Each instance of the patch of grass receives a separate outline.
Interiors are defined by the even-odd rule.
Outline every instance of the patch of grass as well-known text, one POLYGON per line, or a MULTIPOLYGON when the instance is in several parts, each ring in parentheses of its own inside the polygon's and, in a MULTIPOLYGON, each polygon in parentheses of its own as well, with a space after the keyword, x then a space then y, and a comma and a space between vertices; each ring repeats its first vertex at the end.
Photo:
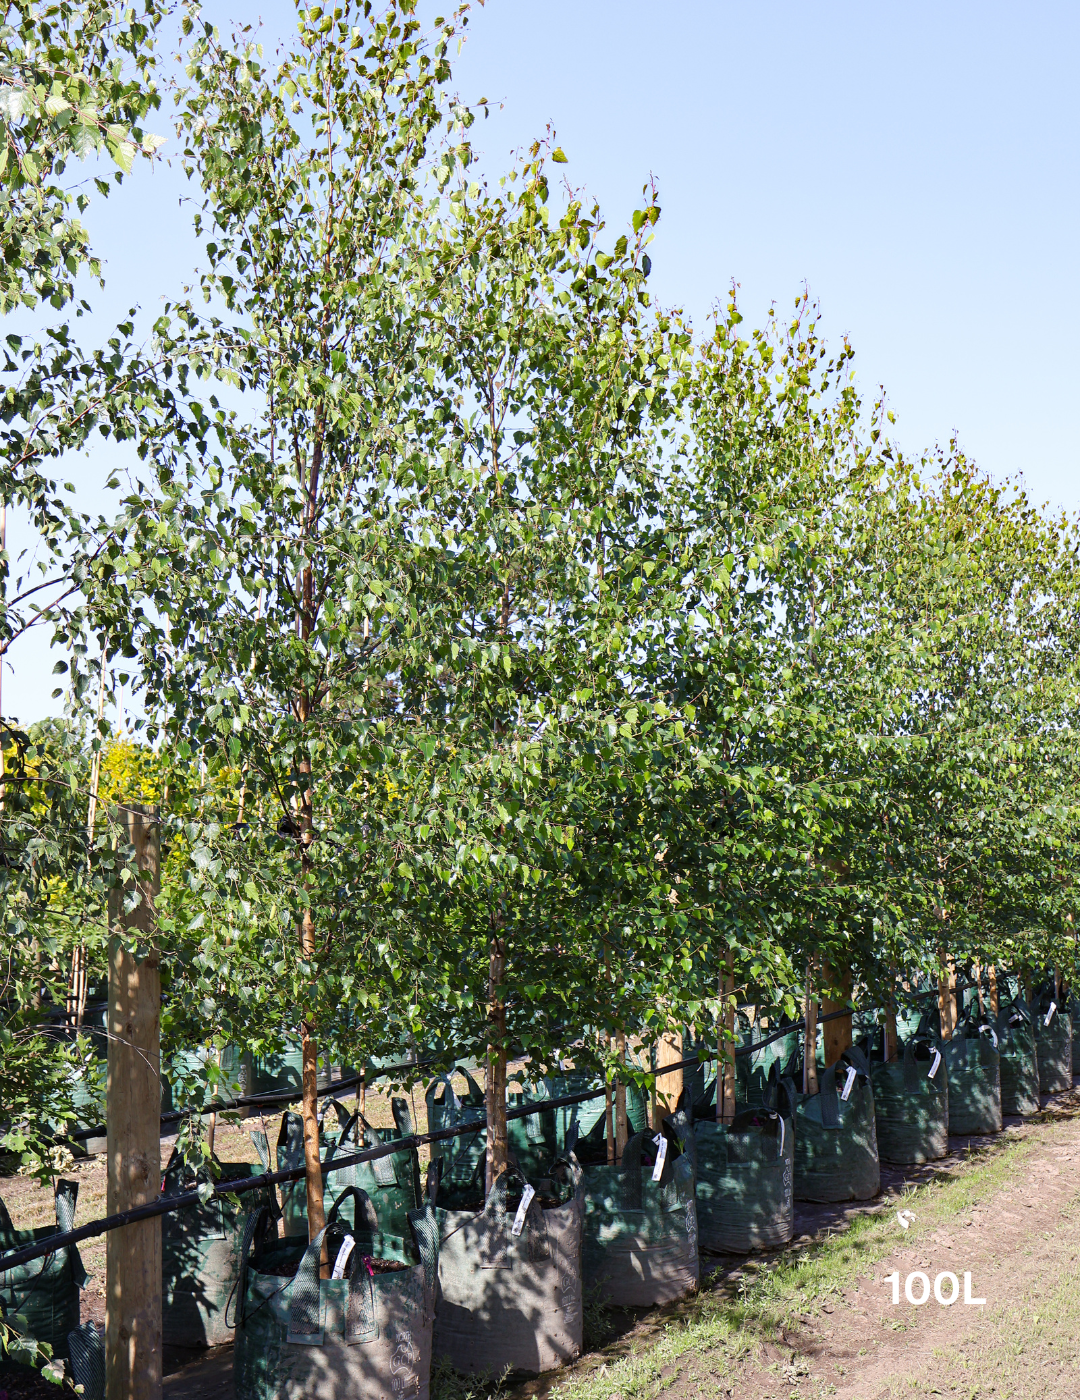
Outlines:
POLYGON ((455 1370, 444 1356, 433 1363, 430 1375, 430 1400, 501 1400, 509 1391, 508 1379, 511 1370, 507 1367, 497 1379, 490 1373, 480 1376, 465 1376, 455 1370))
POLYGON ((888 1203, 885 1212, 856 1216, 845 1229, 803 1249, 791 1250, 775 1262, 760 1261, 753 1279, 741 1278, 735 1297, 703 1288, 674 1318, 628 1356, 609 1361, 579 1377, 569 1377, 552 1391, 552 1400, 607 1400, 613 1396, 658 1395, 677 1381, 682 1363, 710 1352, 723 1352, 712 1368, 719 1373, 763 1342, 776 1342, 830 1297, 850 1286, 858 1276, 872 1276, 875 1265, 898 1247, 914 1244, 922 1233, 967 1211, 1011 1180, 1046 1137, 1042 1132, 1021 1139, 1001 1140, 972 1152, 961 1171, 910 1188, 888 1203), (895 1211, 906 1206, 916 1217, 907 1232, 900 1229, 895 1211))

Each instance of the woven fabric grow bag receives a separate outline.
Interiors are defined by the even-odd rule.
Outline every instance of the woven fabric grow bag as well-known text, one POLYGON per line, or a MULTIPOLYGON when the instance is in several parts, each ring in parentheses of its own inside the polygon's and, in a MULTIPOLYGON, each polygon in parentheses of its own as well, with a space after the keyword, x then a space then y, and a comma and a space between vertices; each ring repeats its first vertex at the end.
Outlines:
POLYGON ((871 1071, 878 1150, 881 1160, 899 1164, 919 1164, 943 1158, 948 1152, 949 1108, 948 1071, 943 1057, 928 1040, 906 1042, 901 1058, 894 1062, 873 1064, 871 1071))
MULTIPOLYGON (((245 1195, 243 1207, 221 1198, 167 1214, 162 1220, 162 1336, 165 1343, 185 1347, 206 1347, 224 1344, 232 1339, 232 1323, 226 1321, 227 1307, 236 1287, 240 1271, 244 1231, 248 1212, 265 1204, 277 1218, 276 1200, 271 1187, 245 1195)), ((250 1134, 261 1158, 258 1166, 248 1163, 217 1163, 221 1185, 269 1170, 269 1158, 264 1133, 250 1134)), ((195 1185, 174 1150, 163 1176, 162 1192, 170 1195, 195 1185)), ((198 1179, 209 1179, 203 1172, 198 1179)))
POLYGON ((835 1064, 819 1072, 819 1092, 811 1096, 798 1095, 795 1117, 794 1192, 796 1199, 819 1202, 871 1199, 880 1189, 880 1166, 876 1135, 874 1101, 867 1060, 858 1047, 850 1046, 835 1064), (848 1089, 849 1070, 854 1070, 848 1089))
POLYGON ((774 1077, 773 1066, 777 1066, 777 1072, 781 1074, 799 1053, 799 1025, 762 1029, 756 1021, 743 1038, 742 1047, 754 1046, 780 1029, 787 1031, 782 1037, 748 1054, 742 1054, 736 1057, 736 1106, 759 1107, 764 1105, 770 1092, 770 1084, 774 1077))
POLYGON ((1030 1116, 1040 1110, 1039 1070, 1034 1026, 1027 1007, 1018 1002, 1002 1008, 996 1023, 998 1044, 1002 1115, 1030 1116))
MULTIPOLYGON (((76 1246, 70 1246, 0 1274, 0 1312, 8 1317, 21 1316, 31 1337, 50 1346, 55 1357, 68 1357, 68 1333, 80 1326, 80 1291, 89 1281, 76 1246)), ((79 1183, 61 1179, 57 1186, 55 1197, 56 1226, 31 1229, 15 1229, 4 1204, 0 1200, 0 1249, 7 1252, 47 1239, 51 1235, 72 1229, 79 1183)))
MULTIPOLYGON (((571 1142, 578 1161, 606 1161, 606 1095, 601 1091, 595 1097, 577 1105, 572 1105, 553 1110, 556 1149, 563 1153, 571 1142)), ((596 1075, 586 1071, 572 1071, 546 1077, 545 1084, 548 1096, 553 1099, 582 1092, 595 1085, 596 1075)), ((647 1107, 645 1095, 636 1083, 625 1085, 627 1117, 631 1134, 644 1132, 647 1124, 647 1107)))
MULTIPOLYGON (((423 1203, 418 1155, 415 1146, 407 1145, 392 1154, 334 1172, 329 1179, 336 1194, 342 1194, 348 1186, 356 1186, 372 1197, 381 1228, 392 1237, 408 1237, 407 1215, 423 1203)), ((320 1158, 325 1163, 359 1152, 361 1135, 366 1149, 413 1136, 413 1126, 407 1100, 393 1097, 391 1104, 396 1128, 375 1129, 356 1114, 351 1115, 334 1099, 327 1100, 320 1117, 320 1158), (337 1117, 336 1125, 330 1118, 331 1110, 337 1117)), ((277 1146, 278 1170, 295 1169, 304 1165, 303 1124, 300 1114, 284 1113, 277 1146)), ((306 1184, 303 1179, 281 1186, 284 1236, 290 1237, 308 1234, 306 1184)), ((352 1204, 346 1204, 346 1216, 352 1204)))
POLYGON ((1072 1028, 1072 1059, 1074 1076, 1080 1073, 1080 999, 1073 997, 1069 1003, 1069 1012, 1072 1028))
POLYGON ((525 1179, 514 1169, 498 1178, 480 1211, 439 1210, 440 1246, 433 1356, 446 1359, 459 1373, 500 1375, 506 1368, 537 1373, 553 1370, 580 1354, 582 1339, 581 1249, 583 1212, 582 1171, 573 1153, 553 1165, 551 1177, 536 1181, 537 1194, 532 1196, 524 1212, 508 1193, 508 1175, 524 1197, 525 1179))
POLYGON ((1040 1088, 1043 1093, 1056 1094, 1071 1090, 1073 1074, 1072 1049, 1072 1022, 1069 1013, 1056 1007, 1048 1025, 1046 1019, 1053 1002, 1049 1003, 1035 1015, 1035 1028, 1040 1088))
MULTIPOLYGON (((484 1125, 486 1121, 486 1101, 484 1093, 467 1069, 457 1065, 454 1071, 433 1078, 426 1092, 428 1131, 432 1132, 474 1124, 484 1125), (460 1096, 453 1087, 452 1076, 455 1072, 466 1079, 466 1093, 460 1096)), ((431 1160, 441 1162, 441 1181, 447 1185, 458 1181, 465 1183, 476 1179, 478 1164, 483 1161, 485 1144, 483 1134, 461 1134, 446 1141, 431 1144, 431 1160)))
POLYGON ((237 1293, 234 1368, 235 1400, 375 1400, 398 1395, 413 1400, 428 1400, 434 1301, 438 1262, 438 1228, 431 1202, 410 1213, 408 1239, 380 1232, 373 1204, 359 1188, 348 1188, 355 1220, 360 1222, 347 1231, 334 1204, 326 1228, 312 1241, 274 1238, 269 1210, 254 1211, 248 1217, 237 1293), (319 1280, 319 1257, 325 1237, 335 1277, 319 1280))
POLYGON ((948 1072, 949 1094, 949 1136, 987 1134, 1002 1131, 1002 1114, 999 1055, 992 1042, 989 1026, 984 1034, 969 1038, 962 1030, 941 1045, 948 1072))
POLYGON ((742 1110, 729 1125, 706 1120, 695 1124, 697 1174, 696 1207, 700 1247, 716 1251, 740 1253, 777 1248, 789 1242, 793 1235, 794 1131, 795 1090, 792 1081, 784 1080, 779 1087, 779 1098, 771 1101, 773 1105, 742 1110))
POLYGON ((681 1110, 664 1121, 665 1158, 658 1181, 652 1180, 659 1148, 652 1133, 637 1133, 627 1142, 620 1165, 589 1167, 586 1179, 583 1260, 585 1288, 599 1290, 600 1301, 609 1306, 649 1307, 683 1296, 697 1285, 699 1273, 696 1197, 695 1136, 685 1112, 681 1110))

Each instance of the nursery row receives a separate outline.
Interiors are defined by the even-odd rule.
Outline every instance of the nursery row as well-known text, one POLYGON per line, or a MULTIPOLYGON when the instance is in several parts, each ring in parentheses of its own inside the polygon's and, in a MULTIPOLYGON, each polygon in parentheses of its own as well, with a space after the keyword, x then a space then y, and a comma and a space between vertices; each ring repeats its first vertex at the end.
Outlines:
MULTIPOLYGON (((630 1136, 610 1161, 610 1096, 601 1092, 579 1105, 544 1107, 576 1088, 573 1074, 526 1083, 512 1105, 536 1110, 509 1120, 509 1169, 485 1190, 485 1095, 466 1068, 435 1077, 426 1090, 428 1129, 459 1128, 459 1135, 435 1146, 424 1183, 407 1099, 393 1097, 394 1129, 373 1129, 361 1114, 328 1097, 320 1118, 320 1152, 331 1202, 325 1225, 309 1240, 305 1181, 213 1201, 163 1217, 164 1341, 189 1348, 234 1341, 237 1400, 298 1400, 304 1396, 381 1395, 392 1382, 423 1398, 432 1359, 444 1358, 460 1372, 547 1371, 574 1358, 582 1347, 582 1295, 591 1293, 607 1306, 648 1307, 683 1295, 699 1281, 699 1250, 740 1253, 781 1248, 793 1237, 794 1201, 866 1200, 879 1193, 880 1163, 918 1164, 945 1156, 949 1137, 1000 1132, 1004 1116, 1038 1112, 1041 1095, 1072 1087, 1074 1017, 1046 990, 1041 1004, 1003 998, 997 1015, 973 1001, 948 1039, 913 1011, 890 1057, 884 1027, 873 1028, 826 1066, 822 1044, 812 1060, 817 1087, 810 1093, 799 1024, 756 1050, 762 1032, 747 1026, 736 1065, 735 1109, 726 1122, 717 1117, 716 1061, 687 1070, 677 1110, 651 1118, 649 1100, 636 1084, 626 1086, 630 1136), (399 1146, 382 1158, 333 1170, 335 1161, 381 1143, 399 1146)), ((78 1287, 85 1281, 77 1249, 71 1246, 2 1276, 4 1307, 69 1361, 91 1400, 101 1371, 97 1333, 79 1325, 78 1287)), ((266 1135, 252 1132, 260 1163, 216 1163, 199 1175, 222 1186, 273 1169, 266 1135)), ((273 1170, 303 1166, 303 1120, 287 1111, 281 1120, 273 1170)), ((193 1183, 176 1151, 162 1181, 165 1196, 193 1183)), ((70 1228, 75 1193, 66 1181, 57 1192, 57 1229, 70 1228)), ((28 1239, 0 1215, 4 1249, 28 1239)))

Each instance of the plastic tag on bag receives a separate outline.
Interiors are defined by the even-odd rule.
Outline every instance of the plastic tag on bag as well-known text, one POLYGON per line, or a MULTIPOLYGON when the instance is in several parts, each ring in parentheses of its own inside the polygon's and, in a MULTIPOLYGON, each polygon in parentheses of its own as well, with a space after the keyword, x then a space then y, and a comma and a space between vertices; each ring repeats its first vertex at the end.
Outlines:
POLYGON ((1057 1009, 1056 1002, 1051 1001, 1049 1009, 1044 1020, 1044 1027, 1048 1027, 1057 1009))
POLYGON ((662 1134, 658 1134, 654 1139, 657 1150, 657 1155, 652 1174, 652 1179, 654 1183, 659 1181, 662 1175, 666 1158, 668 1143, 666 1137, 662 1134))
POLYGON ((934 1078, 940 1066, 942 1057, 940 1051, 935 1049, 933 1061, 927 1075, 930 1080, 934 1078))
POLYGON ((779 1137, 779 1147, 778 1156, 782 1157, 784 1152, 785 1134, 785 1125, 783 1116, 779 1116, 779 1124, 780 1128, 779 1137))
POLYGON ((346 1235, 340 1247, 333 1266, 331 1275, 331 1279, 340 1279, 344 1278, 346 1267, 355 1246, 355 1241, 353 1235, 346 1235))
POLYGON ((513 1221, 511 1229, 512 1236, 517 1237, 521 1234, 529 1207, 536 1193, 531 1184, 526 1184, 523 1189, 522 1196, 513 1221))
POLYGON ((855 1083, 857 1076, 857 1071, 855 1067, 849 1065, 845 1081, 840 1097, 845 1103, 849 1098, 852 1089, 855 1083))

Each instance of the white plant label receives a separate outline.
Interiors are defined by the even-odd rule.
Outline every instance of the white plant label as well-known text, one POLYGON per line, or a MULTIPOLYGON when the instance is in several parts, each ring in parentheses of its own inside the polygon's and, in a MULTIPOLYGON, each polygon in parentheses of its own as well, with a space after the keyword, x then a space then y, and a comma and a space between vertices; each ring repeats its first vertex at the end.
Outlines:
POLYGON ((521 1234, 529 1207, 536 1193, 532 1185, 526 1184, 523 1190, 521 1199, 514 1218, 511 1229, 511 1234, 516 1237, 521 1234))
POLYGON ((657 1155, 652 1174, 652 1179, 654 1183, 659 1181, 662 1175, 666 1159, 668 1143, 663 1134, 658 1134, 654 1140, 657 1150, 657 1155))
POLYGON ((779 1149, 778 1156, 782 1157, 784 1152, 785 1136, 785 1124, 782 1115, 779 1119, 779 1125, 780 1129, 779 1136, 779 1149))
POLYGON ((934 1078, 940 1066, 942 1057, 940 1051, 935 1050, 934 1054, 934 1058, 927 1076, 930 1080, 934 1078))
POLYGON ((346 1235, 340 1247, 334 1263, 331 1275, 332 1279, 342 1279, 350 1257, 355 1246, 355 1241, 353 1235, 346 1235))
POLYGON ((854 1066, 849 1066, 843 1089, 840 1096, 843 1101, 847 1101, 849 1097, 857 1076, 857 1071, 854 1066))
POLYGON ((1048 1027, 1057 1009, 1056 1002, 1051 1001, 1050 1006, 1044 1021, 1044 1026, 1048 1027))

